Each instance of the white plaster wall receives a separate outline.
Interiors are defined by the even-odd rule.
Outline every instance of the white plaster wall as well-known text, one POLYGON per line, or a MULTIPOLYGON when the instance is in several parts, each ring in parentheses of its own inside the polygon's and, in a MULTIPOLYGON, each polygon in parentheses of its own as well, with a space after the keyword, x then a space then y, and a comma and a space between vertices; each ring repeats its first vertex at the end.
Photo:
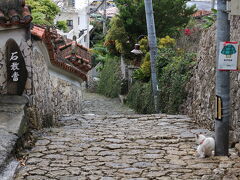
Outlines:
POLYGON ((13 28, 7 28, 9 29, 4 28, 0 28, 0 48, 5 47, 5 45, 8 39, 10 39, 10 38, 15 40, 18 45, 20 45, 21 41, 25 38, 25 34, 26 30, 22 28, 21 29, 16 27, 11 27, 13 28))
POLYGON ((11 39, 15 40, 18 45, 21 46, 21 42, 25 39, 25 34, 26 30, 15 27, 9 28, 8 29, 0 27, 0 94, 6 94, 7 92, 6 85, 7 87, 7 76, 6 59, 5 51, 6 53, 6 42, 10 39, 11 39))
POLYGON ((79 29, 87 29, 88 21, 87 23, 88 17, 87 12, 87 8, 83 8, 78 10, 78 15, 80 19, 79 29))
POLYGON ((78 37, 79 32, 78 27, 79 26, 78 23, 78 12, 75 12, 74 8, 72 11, 69 10, 65 12, 61 12, 60 16, 57 17, 55 21, 62 21, 73 20, 73 28, 74 32, 72 33, 71 37, 68 38, 72 39, 74 35, 78 37))

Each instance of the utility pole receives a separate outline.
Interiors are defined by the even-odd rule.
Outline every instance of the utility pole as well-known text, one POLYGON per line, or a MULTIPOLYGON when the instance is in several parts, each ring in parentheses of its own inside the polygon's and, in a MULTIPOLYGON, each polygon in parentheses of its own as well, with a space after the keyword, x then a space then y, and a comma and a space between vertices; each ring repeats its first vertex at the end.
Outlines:
POLYGON ((89 48, 90 46, 90 34, 89 30, 90 20, 90 11, 89 4, 90 6, 89 1, 89 0, 87 2, 87 7, 86 12, 87 10, 87 17, 86 15, 87 21, 87 34, 86 47, 89 48))
MULTIPOLYGON (((228 71, 222 71, 216 70, 216 94, 218 98, 218 102, 217 103, 222 107, 217 112, 221 114, 221 118, 215 120, 215 141, 216 139, 215 148, 215 155, 218 156, 228 156, 229 150, 228 151, 229 145, 229 133, 230 111, 230 72, 228 71)), ((220 42, 230 41, 230 23, 228 19, 227 6, 227 0, 218 0, 217 3, 217 41, 216 39, 217 47, 217 60, 216 64, 218 65, 219 53, 219 46, 220 42)))
POLYGON ((211 8, 214 9, 215 5, 215 0, 212 0, 212 4, 211 8))
POLYGON ((152 0, 144 0, 145 6, 146 17, 147 25, 148 37, 150 52, 151 71, 151 77, 152 89, 154 104, 155 112, 158 113, 159 113, 158 99, 158 85, 156 73, 156 66, 155 64, 157 52, 157 43, 155 25, 153 11, 153 9, 152 0))
POLYGON ((106 27, 106 23, 107 19, 106 12, 107 4, 107 0, 102 0, 104 1, 103 10, 104 8, 103 22, 103 34, 105 35, 107 31, 106 27))

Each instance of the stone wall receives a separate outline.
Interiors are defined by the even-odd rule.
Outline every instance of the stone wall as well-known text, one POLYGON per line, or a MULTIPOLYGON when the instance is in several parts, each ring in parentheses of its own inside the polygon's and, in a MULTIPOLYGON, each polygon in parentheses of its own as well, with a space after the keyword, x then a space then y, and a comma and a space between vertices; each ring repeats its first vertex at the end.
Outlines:
MULTIPOLYGON (((48 56, 42 47, 38 47, 38 43, 34 43, 33 48, 32 45, 25 42, 22 42, 24 49, 29 49, 29 53, 28 51, 23 52, 26 62, 29 77, 26 84, 25 88, 25 92, 29 98, 30 102, 30 108, 35 112, 35 116, 41 121, 37 122, 33 119, 33 123, 38 126, 48 126, 52 124, 56 118, 64 114, 68 114, 81 113, 82 88, 81 87, 80 82, 77 83, 68 78, 63 75, 59 75, 51 71, 49 67, 49 63, 48 56)), ((64 71, 63 69, 58 71, 64 71)))
MULTIPOLYGON (((82 98, 82 89, 81 84, 82 80, 78 77, 74 75, 64 72, 64 70, 56 68, 56 72, 49 68, 50 64, 49 56, 48 56, 45 45, 41 42, 34 43, 30 40, 26 41, 23 37, 18 43, 23 56, 25 60, 26 67, 28 72, 28 78, 25 87, 24 96, 28 97, 29 101, 27 111, 30 121, 30 127, 36 128, 40 128, 43 126, 48 126, 52 124, 56 118, 64 114, 70 114, 81 113, 82 108, 81 104, 82 98), (41 46, 37 45, 41 44, 41 46)), ((0 49, 0 94, 7 94, 7 77, 5 57, 5 44, 0 49)))
MULTIPOLYGON (((216 30, 215 25, 209 29, 204 31, 200 42, 199 47, 198 55, 196 65, 193 70, 193 76, 187 86, 188 96, 185 106, 185 112, 196 120, 202 127, 214 130, 214 115, 215 109, 214 105, 215 95, 215 61, 216 55, 215 34, 216 30)), ((240 138, 239 134, 240 120, 239 121, 240 113, 240 103, 237 98, 240 97, 240 76, 239 72, 231 72, 231 105, 232 112, 231 117, 231 138, 240 138)), ((231 41, 240 41, 240 17, 232 16, 231 19, 231 41)))
POLYGON ((6 94, 7 77, 7 70, 6 66, 5 55, 4 51, 0 48, 0 94, 6 94))

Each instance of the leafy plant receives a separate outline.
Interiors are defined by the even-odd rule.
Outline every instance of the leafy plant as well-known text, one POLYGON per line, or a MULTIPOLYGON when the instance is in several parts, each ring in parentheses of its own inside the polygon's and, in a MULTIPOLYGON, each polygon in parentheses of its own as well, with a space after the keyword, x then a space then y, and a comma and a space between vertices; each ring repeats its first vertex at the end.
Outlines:
MULTIPOLYGON (((164 48, 160 48, 158 54, 156 61, 157 65, 157 74, 158 84, 160 88, 159 97, 159 102, 158 102, 161 112, 174 114, 178 113, 180 105, 183 103, 186 96, 185 86, 191 76, 191 69, 195 62, 196 54, 192 53, 188 53, 182 50, 181 51, 172 47, 166 47, 164 48)), ((135 109, 138 113, 152 113, 154 108, 153 108, 151 88, 150 79, 151 73, 149 75, 147 80, 144 70, 144 62, 139 70, 135 71, 134 76, 137 80, 131 88, 128 95, 127 99, 127 103, 130 107, 135 109), (146 105, 149 104, 149 106, 146 105)), ((150 61, 148 65, 150 66, 150 61)), ((149 71, 150 72, 150 68, 149 66, 149 71)))
POLYGON ((160 92, 160 103, 159 101, 160 108, 162 112, 171 113, 178 113, 179 108, 180 106, 183 102, 186 97, 186 93, 185 88, 186 84, 191 76, 191 69, 194 63, 195 57, 196 55, 192 53, 178 52, 176 51, 175 50, 173 54, 173 49, 163 48, 165 49, 160 49, 159 55, 157 59, 158 78, 159 82, 160 92))
POLYGON ((150 60, 150 53, 147 53, 144 58, 144 60, 142 64, 139 69, 135 70, 133 74, 133 78, 137 80, 143 81, 144 82, 148 82, 150 79, 151 75, 150 60))
POLYGON ((109 53, 106 47, 104 47, 100 42, 99 44, 95 44, 93 48, 91 49, 92 57, 92 65, 93 67, 99 63, 101 63, 103 66, 105 62, 109 55, 107 54, 109 53))
MULTIPOLYGON (((137 38, 141 35, 146 35, 147 33, 146 21, 145 12, 144 0, 114 0, 119 10, 119 14, 114 18, 110 24, 110 28, 107 35, 105 43, 109 49, 111 53, 117 55, 121 53, 127 58, 132 59, 130 52, 136 42, 137 38)), ((186 26, 189 20, 191 15, 195 12, 195 7, 187 7, 185 3, 189 0, 176 0, 172 1, 166 0, 157 0, 153 2, 154 14, 156 21, 155 20, 156 28, 156 33, 158 37, 162 37, 168 35, 173 35, 177 34, 177 29, 182 28, 186 26)))
POLYGON ((149 46, 147 37, 143 37, 145 38, 140 39, 139 43, 140 45, 140 49, 145 55, 149 50, 149 46))
POLYGON ((122 20, 118 17, 114 17, 111 21, 110 23, 110 27, 111 27, 108 32, 105 38, 105 45, 109 50, 112 54, 116 54, 117 55, 121 53, 127 53, 128 50, 125 50, 129 48, 127 43, 128 39, 127 34, 124 28, 124 24, 122 20))
POLYGON ((202 26, 204 29, 210 28, 216 21, 217 10, 216 9, 212 9, 212 14, 208 15, 210 16, 205 16, 203 17, 204 23, 202 26))
MULTIPOLYGON (((95 19, 91 21, 91 25, 93 25, 93 29, 91 30, 90 39, 91 47, 95 46, 95 44, 99 44, 100 43, 102 44, 104 40, 103 27, 102 21, 97 18, 93 18, 95 19)), ((109 21, 106 22, 109 23, 109 21)))
POLYGON ((43 25, 52 25, 54 24, 54 20, 56 16, 60 11, 60 9, 55 3, 50 0, 27 0, 26 3, 26 4, 30 5, 32 9, 33 23, 43 25))
POLYGON ((57 21, 56 25, 58 29, 63 30, 65 32, 67 32, 68 28, 67 23, 66 21, 57 21))
POLYGON ((165 36, 165 37, 160 39, 159 42, 159 48, 170 47, 174 47, 176 43, 176 40, 175 39, 170 37, 171 36, 165 36))
POLYGON ((120 71, 120 59, 117 57, 110 57, 108 56, 102 69, 100 75, 100 80, 97 88, 97 92, 111 98, 117 97, 121 90, 121 86, 120 71))
POLYGON ((146 83, 138 81, 136 81, 131 88, 127 96, 127 105, 135 110, 136 112, 146 114, 154 113, 154 108, 152 95, 151 86, 150 82, 146 83))

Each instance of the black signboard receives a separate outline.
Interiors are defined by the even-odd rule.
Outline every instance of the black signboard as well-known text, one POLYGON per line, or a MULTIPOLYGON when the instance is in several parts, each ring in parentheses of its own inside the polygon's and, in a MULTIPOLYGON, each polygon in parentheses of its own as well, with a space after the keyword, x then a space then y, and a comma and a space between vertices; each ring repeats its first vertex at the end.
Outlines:
POLYGON ((16 95, 22 95, 23 91, 24 91, 27 78, 27 71, 24 59, 19 47, 15 41, 11 39, 7 41, 6 47, 7 75, 8 80, 7 81, 7 94, 16 95))

